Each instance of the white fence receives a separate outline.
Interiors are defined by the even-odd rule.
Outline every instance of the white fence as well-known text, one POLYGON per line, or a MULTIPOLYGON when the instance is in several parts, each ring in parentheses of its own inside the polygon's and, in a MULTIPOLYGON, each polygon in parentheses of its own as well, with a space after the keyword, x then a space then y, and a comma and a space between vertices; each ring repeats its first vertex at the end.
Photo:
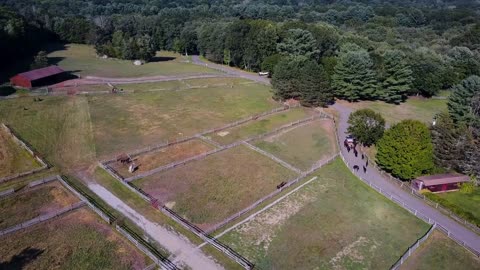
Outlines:
POLYGON ((433 224, 429 230, 423 237, 419 239, 411 246, 407 249, 407 250, 401 257, 391 268, 391 270, 397 270, 406 260, 420 245, 422 243, 429 237, 436 227, 436 224, 433 224))

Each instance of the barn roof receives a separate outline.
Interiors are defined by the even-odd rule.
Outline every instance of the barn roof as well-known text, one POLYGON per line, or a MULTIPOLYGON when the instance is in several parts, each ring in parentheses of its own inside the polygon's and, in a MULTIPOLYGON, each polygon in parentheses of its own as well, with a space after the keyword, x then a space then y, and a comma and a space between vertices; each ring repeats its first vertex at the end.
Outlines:
POLYGON ((20 76, 32 81, 51 76, 59 74, 64 72, 64 70, 57 66, 52 65, 52 66, 47 67, 33 70, 26 72, 18 74, 17 76, 20 76))
POLYGON ((422 176, 417 178, 417 180, 419 180, 423 182, 424 186, 428 186, 453 183, 466 182, 470 180, 469 176, 460 174, 438 174, 436 175, 422 176))

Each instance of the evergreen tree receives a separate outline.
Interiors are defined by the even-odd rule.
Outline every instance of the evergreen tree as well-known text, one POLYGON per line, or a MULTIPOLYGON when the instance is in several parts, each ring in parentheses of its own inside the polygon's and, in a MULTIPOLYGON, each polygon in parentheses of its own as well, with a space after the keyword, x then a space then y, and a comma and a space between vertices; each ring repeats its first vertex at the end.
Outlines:
POLYGON ((291 29, 287 31, 286 36, 282 42, 277 45, 277 49, 280 54, 287 56, 297 57, 300 56, 305 57, 309 59, 314 59, 318 55, 320 51, 317 47, 315 38, 313 36, 309 31, 301 29, 291 29))
POLYGON ((33 62, 30 67, 32 69, 36 69, 46 67, 48 66, 48 62, 47 53, 44 51, 40 51, 35 57, 33 62))
POLYGON ((379 114, 370 109, 363 109, 353 112, 349 117, 348 122, 349 126, 347 131, 354 136, 358 141, 364 145, 369 146, 376 143, 382 136, 384 132, 385 128, 385 121, 383 117, 379 114))
POLYGON ((302 102, 302 104, 309 106, 325 106, 333 101, 333 94, 330 89, 328 80, 322 67, 312 60, 306 60, 300 57, 287 57, 283 59, 276 65, 272 79, 272 84, 274 92, 274 98, 285 100, 291 98, 296 99, 302 102))
POLYGON ((362 99, 374 99, 377 95, 378 84, 375 72, 373 69, 373 62, 368 53, 368 52, 362 49, 356 50, 349 50, 345 52, 342 52, 335 67, 335 71, 332 77, 332 85, 335 90, 336 96, 351 101, 356 101, 362 99))
POLYGON ((378 165, 388 172, 395 176, 405 180, 409 180, 429 172, 434 167, 432 138, 429 130, 425 124, 415 120, 406 120, 394 125, 384 133, 383 137, 376 144, 378 151, 376 157, 378 165))
POLYGON ((470 127, 473 127, 478 120, 479 116, 475 115, 473 106, 476 95, 480 95, 480 76, 473 75, 462 81, 456 85, 452 89, 452 93, 447 103, 450 114, 455 123, 461 123, 465 124, 470 127))
POLYGON ((464 125, 457 127, 451 118, 447 113, 441 113, 436 116, 435 125, 432 125, 431 130, 432 140, 434 147, 435 164, 440 167, 450 170, 464 171, 460 168, 465 167, 463 164, 465 161, 466 156, 465 154, 470 142, 468 134, 468 131, 464 125))
POLYGON ((398 104, 406 99, 408 92, 410 92, 412 85, 413 78, 412 76, 412 72, 406 60, 406 55, 402 52, 398 50, 389 50, 385 52, 383 60, 384 60, 384 75, 382 83, 382 90, 380 94, 381 99, 387 102, 392 103, 398 104))

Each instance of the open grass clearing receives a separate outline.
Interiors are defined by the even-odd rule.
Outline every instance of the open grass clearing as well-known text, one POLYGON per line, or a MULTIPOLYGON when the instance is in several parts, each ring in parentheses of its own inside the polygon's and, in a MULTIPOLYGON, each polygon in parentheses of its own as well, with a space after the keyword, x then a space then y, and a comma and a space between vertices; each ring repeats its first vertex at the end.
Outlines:
POLYGON ((164 204, 200 227, 206 229, 248 206, 257 200, 275 190, 277 185, 283 181, 289 181, 295 174, 268 158, 244 146, 238 146, 207 157, 204 159, 192 162, 185 165, 132 182, 164 204))
POLYGON ((368 108, 382 114, 388 124, 393 124, 406 119, 414 119, 426 123, 432 123, 434 115, 447 110, 447 100, 441 99, 432 99, 412 97, 405 102, 398 105, 386 103, 381 101, 363 101, 351 103, 344 101, 336 101, 355 110, 368 108))
POLYGON ((139 167, 135 172, 131 173, 127 170, 129 165, 116 162, 108 165, 115 170, 122 176, 126 178, 135 175, 149 171, 158 167, 189 158, 212 150, 216 148, 198 139, 192 140, 166 147, 156 151, 140 155, 133 158, 134 163, 139 167))
POLYGON ((289 130, 266 138, 254 144, 258 147, 276 156, 290 164, 302 170, 310 169, 315 163, 320 162, 335 154, 337 150, 335 134, 335 127, 333 121, 326 119, 322 119, 289 130))
POLYGON ((3 128, 0 128, 0 178, 28 171, 42 167, 37 161, 30 153, 15 142, 11 135, 6 132, 3 128))
POLYGON ((0 248, 0 268, 9 269, 126 269, 143 269, 152 262, 112 228, 87 208, 83 207, 48 222, 38 224, 24 230, 2 237, 2 244, 0 248))
POLYGON ((405 250, 428 230, 428 225, 376 192, 359 180, 347 169, 341 160, 338 158, 331 163, 320 169, 311 176, 317 176, 317 179, 258 216, 223 236, 219 239, 256 264, 259 269, 387 269, 401 256, 405 250))
POLYGON ((5 229, 45 214, 51 213, 72 205, 80 200, 72 194, 58 182, 54 181, 43 185, 32 188, 27 188, 17 193, 4 198, 0 199, 0 229, 5 229))
POLYGON ((406 261, 399 269, 417 270, 415 269, 422 270, 459 269, 470 269, 468 270, 480 269, 480 259, 455 242, 439 231, 435 230, 430 236, 406 261))
POLYGON ((305 108, 296 108, 292 109, 257 119, 239 126, 223 130, 217 133, 207 134, 207 137, 221 144, 226 145, 252 136, 266 133, 289 123, 300 120, 312 115, 313 111, 305 108))
POLYGON ((55 64, 67 71, 70 71, 77 75, 83 76, 114 77, 133 77, 163 75, 194 74, 203 73, 218 73, 218 71, 190 63, 188 59, 178 54, 164 51, 158 52, 155 58, 150 62, 140 66, 135 66, 132 61, 128 60, 110 59, 103 59, 97 56, 94 47, 89 45, 73 44, 68 44, 62 49, 51 52, 48 56, 50 64, 55 64))
POLYGON ((257 84, 250 85, 237 85, 232 88, 218 87, 202 89, 198 91, 175 91, 140 93, 133 95, 107 95, 87 97, 94 131, 97 154, 101 157, 115 153, 126 152, 146 146, 193 135, 205 130, 222 126, 228 123, 242 119, 254 114, 270 110, 280 105, 272 100, 268 87, 257 84))
POLYGON ((1 101, 0 112, 0 120, 10 126, 19 135, 21 139, 32 145, 34 149, 38 151, 42 157, 52 164, 58 165, 63 168, 81 166, 92 161, 95 157, 95 146, 92 135, 90 117, 87 99, 86 97, 74 96, 76 97, 42 97, 42 101, 34 103, 33 98, 20 98, 9 100, 1 101))

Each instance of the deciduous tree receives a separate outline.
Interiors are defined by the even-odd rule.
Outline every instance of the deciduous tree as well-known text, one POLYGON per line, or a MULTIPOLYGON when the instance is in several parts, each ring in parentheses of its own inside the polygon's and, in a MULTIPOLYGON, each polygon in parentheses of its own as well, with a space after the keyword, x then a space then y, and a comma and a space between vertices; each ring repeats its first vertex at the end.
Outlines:
POLYGON ((385 128, 385 121, 381 114, 377 113, 370 109, 360 109, 350 114, 348 121, 349 126, 347 131, 354 136, 358 141, 364 145, 369 146, 375 144, 382 136, 384 132, 385 128))
POLYGON ((430 132, 426 125, 416 120, 406 120, 394 125, 384 133, 383 137, 376 143, 378 151, 376 157, 378 165, 391 174, 404 180, 409 180, 429 172, 434 167, 433 156, 433 147, 430 132))

